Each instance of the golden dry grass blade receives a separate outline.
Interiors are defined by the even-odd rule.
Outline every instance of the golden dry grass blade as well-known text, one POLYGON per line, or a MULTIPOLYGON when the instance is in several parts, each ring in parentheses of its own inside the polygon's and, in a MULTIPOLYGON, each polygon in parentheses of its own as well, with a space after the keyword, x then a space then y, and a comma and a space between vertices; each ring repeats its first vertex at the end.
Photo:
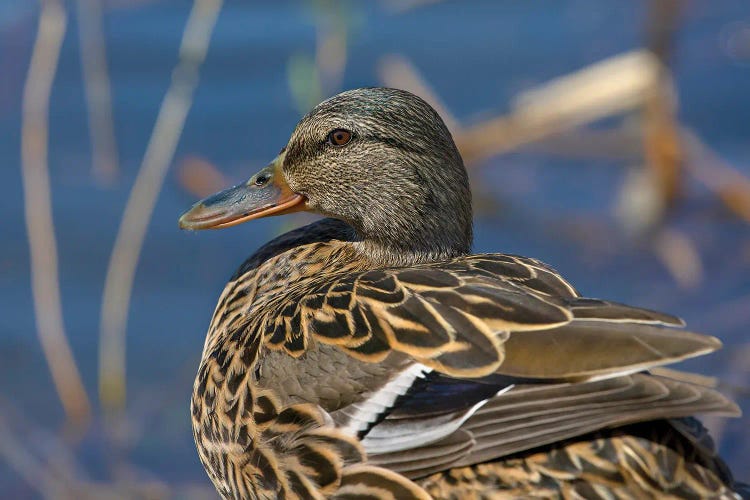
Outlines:
POLYGON ((682 128, 681 137, 686 153, 686 161, 685 166, 696 179, 714 192, 729 210, 745 221, 750 222, 750 179, 716 153, 707 145, 692 131, 686 128, 682 128))
POLYGON ((638 50, 611 57, 571 74, 554 79, 534 89, 521 93, 512 103, 512 112, 507 116, 498 117, 464 129, 455 139, 466 162, 476 162, 575 127, 609 116, 629 111, 641 106, 658 70, 658 63, 648 51, 638 50))
POLYGON ((209 45, 211 35, 222 4, 222 0, 195 0, 184 31, 179 54, 179 61, 174 73, 172 82, 163 101, 140 169, 126 206, 111 257, 105 282, 100 329, 99 372, 99 393, 104 409, 111 413, 118 413, 125 407, 125 338, 127 317, 135 270, 152 212, 183 128, 186 117, 192 103, 192 95, 197 83, 198 70, 204 59, 209 45))
POLYGON ((673 49, 674 38, 679 25, 679 15, 683 1, 679 0, 651 0, 649 8, 649 17, 647 25, 647 43, 651 52, 659 62, 650 90, 646 95, 644 106, 644 119, 643 140, 646 163, 653 173, 665 208, 673 205, 680 192, 683 156, 676 116, 676 99, 674 99, 674 87, 668 67, 673 49))
POLYGON ((102 26, 102 9, 101 0, 77 0, 77 7, 82 68, 92 148, 93 171, 97 179, 105 183, 112 183, 119 172, 116 141, 114 131, 109 75, 107 69, 105 43, 102 26))
POLYGON ((65 333, 58 278, 57 248, 52 217, 51 194, 48 167, 48 115, 51 87, 56 71, 61 46, 66 30, 66 12, 60 0, 44 0, 39 18, 38 32, 24 89, 21 141, 22 174, 24 194, 25 215, 31 258, 31 275, 36 324, 41 345, 57 391, 69 421, 75 428, 82 429, 88 421, 90 413, 90 404, 65 333))
POLYGON ((674 101, 671 97, 672 85, 666 71, 660 72, 659 81, 655 82, 652 89, 647 95, 644 112, 643 144, 646 164, 653 173, 666 208, 673 205, 680 191, 681 183, 681 169, 683 162, 683 152, 679 137, 678 125, 675 119, 674 101))
POLYGON ((425 80, 407 60, 397 56, 389 56, 380 61, 379 75, 386 85, 404 88, 421 96, 433 105, 444 118, 466 163, 472 164, 606 117, 638 109, 643 106, 658 79, 661 63, 647 50, 636 50, 614 56, 581 69, 570 74, 559 77, 520 94, 513 100, 511 114, 493 118, 471 126, 462 127, 445 108, 425 80))

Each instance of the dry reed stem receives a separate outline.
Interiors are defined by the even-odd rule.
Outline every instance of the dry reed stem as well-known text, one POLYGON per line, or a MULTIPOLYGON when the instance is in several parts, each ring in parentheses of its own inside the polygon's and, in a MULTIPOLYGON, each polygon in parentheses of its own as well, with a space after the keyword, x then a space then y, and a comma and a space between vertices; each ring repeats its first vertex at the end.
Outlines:
POLYGON ((195 0, 184 31, 180 47, 178 64, 173 73, 172 81, 163 101, 141 166, 126 206, 111 257, 105 282, 100 329, 99 372, 99 394, 105 411, 111 414, 120 414, 124 408, 126 394, 125 371, 125 340, 127 317, 136 267, 151 215, 176 148, 192 101, 192 95, 198 81, 198 72, 207 52, 211 35, 222 4, 222 0, 195 0))
POLYGON ((653 172, 663 207, 667 208, 674 204, 681 188, 681 168, 684 156, 679 138, 679 126, 676 119, 676 101, 669 66, 672 53, 674 37, 679 27, 679 15, 683 2, 679 0, 652 0, 649 7, 649 17, 647 25, 647 44, 651 52, 658 61, 657 70, 644 104, 644 122, 643 135, 644 155, 648 168, 653 172))
MULTIPOLYGON (((697 179, 711 189, 729 210, 750 223, 750 179, 717 155, 691 131, 676 124, 673 114, 674 103, 672 84, 661 62, 651 51, 637 50, 615 56, 570 74, 554 79, 531 90, 519 94, 513 102, 513 111, 508 115, 496 117, 469 127, 464 127, 451 116, 415 68, 405 59, 398 57, 383 58, 380 68, 381 79, 388 85, 404 88, 421 95, 440 109, 454 132, 454 139, 468 165, 537 141, 554 137, 601 118, 641 108, 646 108, 651 130, 646 134, 644 151, 657 174, 665 201, 673 200, 678 192, 680 164, 684 164, 697 179)), ((597 132, 580 132, 594 136, 597 132)), ((629 140, 626 149, 632 147, 629 140)))
MULTIPOLYGON (((454 133, 454 139, 467 164, 478 162, 606 117, 638 109, 643 105, 658 76, 659 63, 650 51, 636 50, 614 56, 567 75, 559 77, 520 94, 513 100, 511 114, 490 119, 475 125, 463 127, 454 119, 449 118, 447 124, 454 133)), ((387 85, 396 86, 415 92, 437 106, 443 115, 451 117, 414 67, 403 58, 392 58, 381 61, 380 75, 387 85)))
POLYGON ((61 45, 66 31, 66 13, 60 0, 43 0, 39 18, 38 31, 24 88, 21 140, 21 152, 25 213, 31 260, 31 276, 36 325, 43 352, 51 373, 55 388, 65 410, 69 423, 79 430, 85 427, 90 415, 90 404, 65 333, 58 277, 57 248, 52 217, 51 194, 48 166, 48 118, 50 93, 58 62, 61 45))
POLYGON ((680 132, 681 140, 684 146, 686 157, 685 167, 696 179, 710 189, 724 204, 733 214, 750 223, 750 180, 737 169, 723 159, 708 146, 693 132, 687 128, 683 127, 680 132))
POLYGON ((107 70, 105 42, 102 25, 102 9, 101 0, 77 0, 77 7, 82 68, 91 142, 94 174, 97 179, 107 184, 112 183, 119 173, 116 142, 112 114, 112 107, 109 76, 107 70))
POLYGON ((513 100, 511 113, 507 116, 501 116, 464 129, 456 138, 456 142, 467 162, 477 162, 576 127, 607 117, 636 109, 641 106, 658 70, 658 63, 648 51, 637 50, 615 56, 591 65, 573 73, 557 78, 535 88, 520 94, 513 100))
POLYGON ((659 195, 665 208, 673 206, 681 189, 681 171, 684 155, 679 138, 678 125, 675 118, 674 101, 671 97, 670 93, 672 85, 665 70, 661 73, 647 97, 644 112, 643 143, 646 165, 652 172, 657 184, 659 195))

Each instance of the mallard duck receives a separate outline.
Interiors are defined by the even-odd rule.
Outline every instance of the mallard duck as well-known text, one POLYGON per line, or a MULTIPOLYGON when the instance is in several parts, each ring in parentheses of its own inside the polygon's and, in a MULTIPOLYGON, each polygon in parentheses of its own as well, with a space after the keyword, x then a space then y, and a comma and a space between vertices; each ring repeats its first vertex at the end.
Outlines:
POLYGON ((304 210, 325 216, 322 220, 282 235, 259 249, 241 265, 221 294, 208 331, 191 401, 193 430, 201 462, 223 498, 455 498, 517 497, 614 498, 692 497, 736 498, 736 486, 699 423, 689 417, 697 413, 738 414, 738 407, 716 391, 647 372, 652 368, 708 353, 721 347, 718 339, 682 330, 683 322, 672 315, 583 296, 551 267, 533 258, 503 254, 472 254, 471 194, 463 161, 442 119, 425 101, 407 92, 383 87, 346 91, 323 102, 302 118, 278 157, 244 183, 200 201, 180 218, 180 227, 193 230, 228 227, 252 219, 304 210))

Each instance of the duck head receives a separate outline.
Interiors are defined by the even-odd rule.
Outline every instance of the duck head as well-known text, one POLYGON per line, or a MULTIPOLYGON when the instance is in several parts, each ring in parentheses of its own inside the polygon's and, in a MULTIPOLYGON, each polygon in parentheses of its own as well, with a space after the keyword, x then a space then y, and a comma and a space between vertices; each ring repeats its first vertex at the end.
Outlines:
POLYGON ((353 228, 366 252, 382 256, 381 261, 398 254, 399 260, 414 262, 453 257, 469 252, 472 239, 471 198, 467 176, 461 157, 446 126, 435 110, 422 99, 405 91, 386 88, 362 88, 341 93, 321 103, 301 119, 286 146, 272 162, 244 183, 201 200, 180 218, 180 227, 193 230, 226 227, 257 218, 305 210, 342 220, 353 228))

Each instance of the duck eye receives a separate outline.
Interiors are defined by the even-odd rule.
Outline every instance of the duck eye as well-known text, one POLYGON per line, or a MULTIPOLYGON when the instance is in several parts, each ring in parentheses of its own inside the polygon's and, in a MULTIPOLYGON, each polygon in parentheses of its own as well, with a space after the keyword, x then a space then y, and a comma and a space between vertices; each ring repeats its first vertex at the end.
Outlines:
POLYGON ((327 141, 330 144, 337 146, 343 146, 349 143, 352 137, 352 133, 350 131, 343 129, 335 129, 328 134, 327 141))

